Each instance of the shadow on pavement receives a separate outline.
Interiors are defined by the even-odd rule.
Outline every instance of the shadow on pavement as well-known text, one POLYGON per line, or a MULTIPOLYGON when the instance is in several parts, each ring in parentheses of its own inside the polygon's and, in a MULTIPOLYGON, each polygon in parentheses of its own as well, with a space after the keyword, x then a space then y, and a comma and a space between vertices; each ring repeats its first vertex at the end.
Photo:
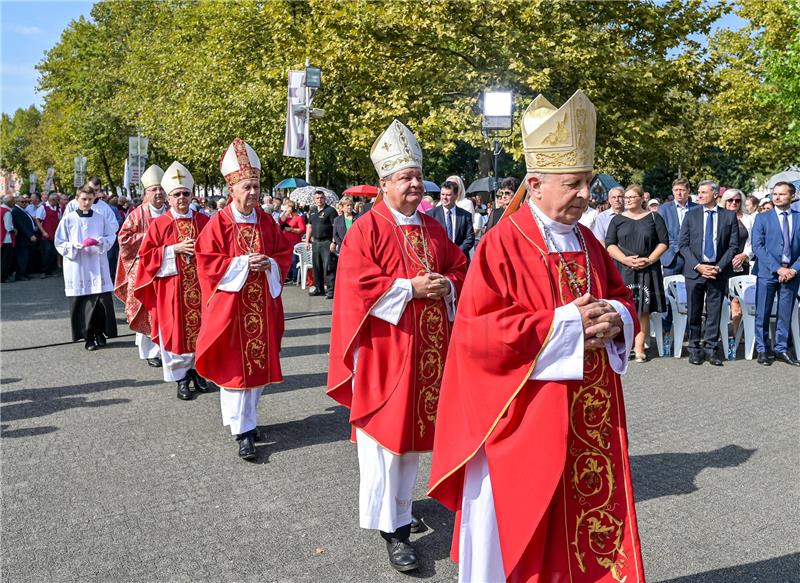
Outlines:
POLYGON ((326 334, 330 333, 330 327, 316 327, 312 328, 308 328, 292 330, 285 330, 284 334, 284 338, 290 338, 326 334))
POLYGON ((0 438, 13 438, 28 437, 47 434, 56 431, 58 428, 54 426, 48 426, 24 428, 12 430, 9 430, 7 425, 0 425, 0 438))
POLYGON ((756 450, 743 448, 736 445, 729 445, 709 452, 689 453, 672 453, 632 456, 630 460, 634 486, 634 494, 637 503, 664 496, 689 494, 698 490, 695 484, 696 476, 705 468, 723 468, 739 466, 747 461, 756 450))
POLYGON ((259 431, 266 436, 267 444, 257 446, 258 457, 254 462, 261 464, 269 462, 269 457, 275 453, 310 446, 346 440, 350 438, 349 410, 341 406, 333 406, 326 409, 330 413, 312 415, 303 419, 279 424, 258 426, 259 431))
POLYGON ((424 498, 413 502, 413 512, 425 525, 426 529, 418 535, 412 535, 412 541, 417 552, 419 567, 417 571, 410 574, 414 578, 426 579, 436 576, 435 563, 449 557, 455 515, 435 500, 428 498, 424 498))
POLYGON ((0 385, 11 384, 21 381, 23 379, 16 377, 8 377, 6 378, 0 379, 0 385))
POLYGON ((305 373, 301 374, 284 375, 284 382, 267 387, 263 393, 267 394, 279 393, 315 387, 319 388, 321 392, 325 391, 327 379, 327 373, 305 373))
POLYGON ((3 406, 1 410, 3 421, 13 421, 45 416, 68 409, 81 407, 90 408, 121 404, 131 402, 128 398, 105 399, 90 401, 85 397, 70 397, 54 399, 44 400, 32 402, 27 402, 3 406))
POLYGON ((144 380, 121 379, 117 380, 64 386, 14 390, 0 392, 0 403, 10 403, 24 401, 38 401, 55 400, 61 398, 94 393, 121 388, 136 388, 161 384, 161 379, 144 380))
POLYGON ((785 583, 792 581, 797 581, 798 573, 800 573, 800 553, 793 554, 737 566, 724 568, 662 581, 659 583, 730 583, 734 582, 785 583))
POLYGON ((319 344, 317 345, 312 345, 288 347, 282 347, 280 354, 281 358, 300 356, 319 355, 326 355, 329 350, 329 344, 319 344))

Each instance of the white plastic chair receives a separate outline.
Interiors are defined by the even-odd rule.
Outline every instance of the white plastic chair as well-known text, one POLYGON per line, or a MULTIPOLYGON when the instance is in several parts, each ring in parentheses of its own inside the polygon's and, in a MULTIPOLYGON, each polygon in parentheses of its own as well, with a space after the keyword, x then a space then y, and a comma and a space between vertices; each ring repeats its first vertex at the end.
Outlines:
POLYGON ((299 243, 294 246, 293 254, 299 256, 299 261, 297 271, 297 284, 301 286, 301 289, 306 290, 307 272, 313 268, 312 261, 312 255, 311 250, 307 249, 305 243, 299 243))
POLYGON ((650 313, 650 336, 655 338, 659 356, 665 356, 663 346, 663 323, 662 319, 664 314, 656 312, 650 313))
MULTIPOLYGON (((738 298, 742 309, 742 321, 741 326, 744 330, 745 355, 745 359, 752 361, 755 343, 755 324, 756 308, 755 295, 756 275, 744 275, 730 278, 729 283, 729 290, 732 296, 738 298)), ((773 312, 777 306, 773 305, 773 312)))
POLYGON ((681 357, 684 336, 686 331, 688 316, 688 306, 686 294, 685 279, 683 275, 672 275, 664 278, 665 295, 672 309, 673 321, 672 333, 673 339, 673 355, 676 359, 681 357))

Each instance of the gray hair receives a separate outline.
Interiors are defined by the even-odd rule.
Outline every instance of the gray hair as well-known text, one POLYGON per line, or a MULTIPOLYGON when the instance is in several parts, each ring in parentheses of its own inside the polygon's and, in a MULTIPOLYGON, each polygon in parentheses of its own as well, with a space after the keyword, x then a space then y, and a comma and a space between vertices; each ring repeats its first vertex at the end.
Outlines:
POLYGON ((608 190, 608 196, 610 196, 614 191, 618 191, 622 193, 624 195, 625 190, 624 187, 620 186, 615 186, 608 190))
POLYGON ((526 187, 527 194, 532 194, 531 191, 529 180, 532 176, 538 179, 540 183, 544 181, 545 177, 549 175, 541 172, 528 172, 525 176, 524 180, 526 187))
POLYGON ((3 204, 5 204, 8 206, 12 205, 14 202, 14 196, 12 195, 7 194, 2 197, 3 204))
POLYGON ((719 185, 717 182, 710 180, 706 180, 699 182, 697 186, 699 188, 698 189, 703 186, 711 186, 712 189, 715 194, 719 194, 719 185))
POLYGON ((729 200, 738 195, 744 203, 745 196, 741 190, 733 188, 730 189, 727 189, 725 193, 722 197, 722 201, 725 202, 729 200))

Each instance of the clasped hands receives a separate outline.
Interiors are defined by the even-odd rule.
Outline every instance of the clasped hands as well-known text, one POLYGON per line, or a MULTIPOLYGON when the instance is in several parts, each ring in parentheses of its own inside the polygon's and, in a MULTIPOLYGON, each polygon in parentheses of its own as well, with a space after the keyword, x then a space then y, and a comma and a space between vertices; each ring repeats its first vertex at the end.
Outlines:
POLYGON ((780 283, 786 283, 793 279, 797 275, 797 271, 796 271, 791 268, 787 267, 780 267, 776 272, 778 279, 780 283))
POLYGON ((645 268, 652 264, 648 257, 642 257, 635 255, 627 256, 623 262, 626 266, 632 269, 637 270, 645 268))
POLYGON ((587 293, 572 302, 578 309, 580 313, 584 331, 584 344, 585 350, 597 350, 603 348, 606 340, 616 337, 623 329, 623 323, 620 315, 613 306, 604 300, 600 300, 587 293))
POLYGON ((420 299, 424 299, 437 300, 444 297, 449 293, 450 289, 448 281, 443 275, 433 272, 429 272, 415 277, 411 279, 411 283, 413 292, 413 298, 420 299))
POLYGON ((721 268, 715 265, 700 264, 695 268, 698 273, 703 277, 707 279, 716 279, 717 275, 721 272, 721 268))
POLYGON ((253 253, 248 255, 248 266, 250 271, 269 272, 271 271, 271 262, 269 256, 262 254, 253 253))

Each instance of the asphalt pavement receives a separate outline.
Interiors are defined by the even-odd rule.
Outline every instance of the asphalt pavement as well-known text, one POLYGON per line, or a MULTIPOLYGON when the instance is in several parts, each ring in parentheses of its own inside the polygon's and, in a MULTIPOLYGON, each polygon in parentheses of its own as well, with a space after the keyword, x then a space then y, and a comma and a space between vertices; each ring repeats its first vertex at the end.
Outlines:
MULTIPOLYGON (((1 576, 3 582, 161 582, 373 582, 423 579, 435 582, 456 581, 457 569, 448 557, 453 516, 424 495, 430 456, 424 456, 414 509, 428 528, 414 537, 422 567, 414 576, 396 573, 388 566, 384 544, 377 534, 357 528, 358 469, 355 448, 350 444, 346 410, 324 395, 331 303, 290 286, 283 292, 287 323, 281 359, 286 382, 267 388, 259 404, 259 421, 268 441, 258 446, 257 463, 241 462, 229 430, 222 427, 217 393, 204 394, 186 403, 175 398, 175 383, 163 383, 160 371, 140 362, 119 303, 120 337, 93 354, 70 340, 67 304, 60 278, 5 284, 0 289, 1 377, 0 394, 1 576)), ((778 362, 768 369, 740 359, 721 368, 693 367, 683 357, 633 363, 624 383, 636 501, 647 579, 657 583, 791 583, 800 578, 800 372, 778 362)))

